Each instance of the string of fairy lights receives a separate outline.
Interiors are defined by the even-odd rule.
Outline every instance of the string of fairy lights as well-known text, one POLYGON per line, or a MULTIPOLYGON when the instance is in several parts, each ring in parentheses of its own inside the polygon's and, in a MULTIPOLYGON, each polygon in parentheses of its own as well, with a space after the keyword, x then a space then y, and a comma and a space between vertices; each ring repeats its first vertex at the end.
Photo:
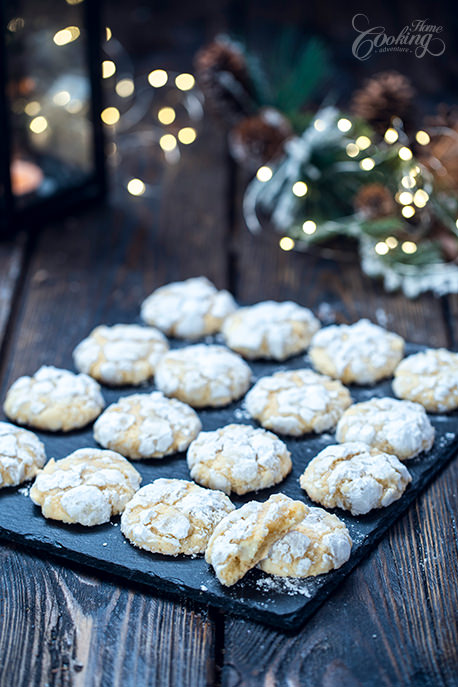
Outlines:
MULTIPOLYGON (((189 72, 178 73, 159 67, 152 69, 149 73, 134 79, 133 74, 125 74, 125 68, 119 75, 117 62, 108 55, 101 63, 101 76, 105 83, 110 101, 113 95, 123 101, 130 100, 134 108, 136 91, 151 88, 155 93, 162 89, 174 89, 185 97, 191 93, 195 94, 195 100, 199 100, 195 86, 195 77, 189 72)), ((155 139, 164 156, 164 160, 169 163, 177 161, 179 157, 178 149, 180 145, 189 146, 197 139, 196 127, 192 125, 202 114, 195 106, 187 108, 190 121, 178 126, 176 106, 165 104, 154 113, 149 107, 145 108, 144 116, 151 116, 151 129, 158 133, 155 139), (157 118, 156 125, 153 118, 157 118)), ((52 126, 48 116, 42 111, 44 106, 39 100, 34 99, 16 106, 29 117, 28 128, 36 143, 43 144, 51 132, 52 126)), ((108 157, 115 155, 118 148, 117 139, 121 131, 120 126, 127 117, 121 105, 109 103, 99 114, 109 134, 108 157)), ((83 97, 74 96, 69 87, 60 89, 52 93, 50 102, 59 108, 63 108, 70 114, 85 114, 87 103, 83 97)), ((61 48, 80 39, 81 31, 77 25, 69 25, 57 30, 52 37, 52 42, 57 48, 61 48)), ((128 193, 134 196, 142 196, 149 186, 146 180, 134 177, 124 181, 124 185, 128 193)), ((25 21, 19 16, 9 21, 8 27, 10 31, 22 30, 25 21)), ((105 40, 108 45, 113 40, 113 33, 110 27, 105 27, 105 40)), ((70 5, 78 4, 84 0, 65 0, 70 5)), ((117 51, 119 54, 123 47, 118 43, 117 51)), ((125 128, 129 128, 128 121, 125 128)))
MULTIPOLYGON (((394 118, 391 125, 385 132, 383 138, 386 145, 396 147, 402 171, 399 185, 394 195, 394 199, 399 206, 402 217, 407 220, 412 219, 418 210, 424 208, 430 200, 426 171, 415 161, 400 119, 394 118)), ((351 138, 345 146, 345 152, 347 157, 358 162, 361 170, 365 172, 371 172, 377 164, 377 148, 369 135, 362 134, 351 138)), ((418 249, 417 243, 412 239, 401 241, 392 235, 375 243, 374 250, 377 255, 384 256, 397 249, 408 255, 413 255, 418 249)), ((277 168, 265 164, 258 168, 255 179, 262 184, 270 182, 277 168)), ((290 187, 291 193, 298 198, 303 198, 309 193, 309 187, 306 181, 300 179, 293 182, 290 187)), ((302 224, 302 230, 305 240, 318 232, 320 228, 319 223, 311 218, 305 218, 302 224)), ((336 128, 343 134, 351 135, 352 129, 357 128, 352 120, 347 117, 339 117, 335 123, 336 128)), ((290 251, 297 247, 297 239, 284 234, 279 240, 279 247, 284 251, 290 251)), ((425 130, 418 130, 415 135, 416 142, 421 146, 430 144, 430 135, 425 130)), ((318 132, 324 132, 330 124, 317 116, 310 125, 318 132)), ((455 224, 458 230, 458 218, 455 224)))

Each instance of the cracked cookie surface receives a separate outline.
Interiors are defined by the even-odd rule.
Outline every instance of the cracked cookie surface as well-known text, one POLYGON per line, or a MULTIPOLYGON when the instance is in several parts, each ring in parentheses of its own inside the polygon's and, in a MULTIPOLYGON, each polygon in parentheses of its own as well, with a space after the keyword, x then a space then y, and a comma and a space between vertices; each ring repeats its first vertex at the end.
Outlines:
POLYGON ((157 387, 167 395, 177 398, 196 408, 205 407, 220 407, 228 404, 244 395, 250 385, 252 373, 248 365, 235 353, 220 345, 197 344, 170 351, 162 358, 157 367, 155 380, 157 387))
POLYGON ((198 277, 179 282, 174 282, 159 288, 143 301, 141 308, 142 319, 148 324, 155 326, 169 336, 180 338, 197 339, 207 335, 219 332, 224 319, 236 309, 236 304, 230 293, 224 290, 218 291, 212 283, 204 277, 198 277))
POLYGON ((60 461, 50 460, 38 474, 30 491, 30 497, 35 504, 41 507, 44 517, 70 524, 80 524, 86 526, 95 526, 109 521, 112 515, 116 515, 122 512, 127 502, 131 499, 141 482, 141 476, 125 458, 115 452, 83 447, 60 461))
POLYGON ((180 554, 193 555, 204 552, 211 534, 223 517, 235 508, 227 496, 219 491, 206 489, 186 480, 160 478, 140 489, 128 504, 121 518, 121 531, 135 546, 156 553, 175 556, 180 554))
POLYGON ((323 328, 313 337, 309 351, 310 358, 315 369, 347 384, 353 383, 360 384, 372 384, 381 379, 391 376, 404 354, 404 340, 398 335, 388 331, 366 319, 362 319, 351 325, 333 325, 323 328))
POLYGON ((226 343, 230 348, 248 359, 266 358, 280 361, 306 350, 313 336, 320 327, 320 323, 310 310, 290 301, 282 302, 266 301, 251 306, 240 308, 226 318, 222 328, 222 332, 226 343))
POLYGON ((306 369, 278 372, 270 376, 261 378, 248 393, 245 400, 246 408, 250 415, 267 429, 283 434, 298 436, 311 432, 319 433, 334 428, 345 409, 352 403, 349 391, 340 382, 306 369))
POLYGON ((354 515, 363 515, 374 509, 388 506, 401 497, 411 480, 410 474, 405 466, 395 456, 370 447, 362 441, 328 446, 309 463, 300 478, 300 485, 306 492, 310 499, 328 508, 339 508, 350 511, 354 515))
POLYGON ((131 459, 160 458, 186 449, 201 429, 201 422, 194 410, 183 402, 165 397, 161 392, 153 392, 149 394, 135 394, 120 398, 118 402, 110 405, 98 419, 94 426, 94 437, 98 443, 106 448, 114 450, 131 459))
POLYGON ((133 324, 119 324, 112 326, 101 325, 95 328, 75 349, 73 353, 74 362, 78 370, 108 385, 137 385, 151 378, 160 359, 169 349, 167 341, 160 331, 152 327, 144 327, 133 324))
POLYGON ((410 356, 401 361, 396 369, 393 384, 393 390, 397 397, 419 403, 429 412, 446 412, 456 410, 458 406, 458 354, 442 348, 443 349, 429 349, 410 356))
POLYGON ((382 451, 396 455, 401 460, 411 459, 423 451, 428 451, 432 446, 434 442, 435 431, 423 407, 417 403, 385 397, 386 398, 374 398, 368 401, 355 404, 344 413, 337 426, 336 433, 337 441, 342 442, 361 441, 382 451))
POLYGON ((218 524, 210 538, 205 554, 206 562, 211 564, 219 581, 226 586, 231 586, 239 580, 263 558, 265 557, 272 545, 305 516, 306 506, 302 502, 294 500, 282 494, 274 494, 266 502, 251 501, 229 514, 218 524))
POLYGON ((49 366, 43 366, 32 376, 23 376, 16 380, 7 393, 4 405, 4 411, 8 418, 21 424, 47 431, 69 431, 84 427, 95 419, 103 409, 104 403, 99 384, 86 374, 75 374, 70 371, 49 366))
POLYGON ((0 488, 18 485, 33 478, 46 461, 45 447, 35 434, 6 422, 0 422, 0 488))
POLYGON ((231 491, 239 495, 273 486, 282 481, 291 470, 292 465, 289 451, 284 443, 271 432, 247 425, 231 424, 214 431, 200 433, 188 448, 187 459, 192 479, 204 486, 214 489, 219 489, 230 495, 231 491))

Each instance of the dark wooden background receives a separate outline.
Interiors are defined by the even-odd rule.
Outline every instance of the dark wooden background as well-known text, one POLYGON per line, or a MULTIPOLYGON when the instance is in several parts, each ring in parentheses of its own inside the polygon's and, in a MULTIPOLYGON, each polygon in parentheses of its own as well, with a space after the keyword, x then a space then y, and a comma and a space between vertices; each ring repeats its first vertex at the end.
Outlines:
MULTIPOLYGON (((0 687, 51 686, 147 687, 222 685, 226 687, 358 687, 381 686, 450 687, 457 683, 458 568, 456 519, 458 465, 455 460, 392 529, 374 552, 340 587, 297 635, 291 636, 213 611, 159 598, 154 593, 46 559, 4 542, 0 548, 0 687)), ((153 289, 167 281, 205 274, 220 287, 229 287, 241 302, 291 298, 318 311, 321 303, 326 303, 325 315, 344 323, 363 317, 387 321, 387 326, 413 342, 457 348, 458 342, 458 296, 438 299, 428 295, 411 302, 399 294, 387 295, 380 285, 362 276, 356 259, 344 265, 306 255, 281 252, 267 236, 251 237, 241 222, 240 191, 244 183, 229 160, 222 131, 208 120, 195 144, 186 149, 180 163, 166 171, 160 203, 130 196, 115 182, 107 204, 0 245, 0 399, 14 379, 46 363, 71 367, 71 349, 95 324, 129 322, 137 317, 140 301, 153 289)), ((195 24, 195 37, 207 37, 222 22, 207 2, 207 25, 195 24)), ((132 23, 140 21, 132 10, 132 23)))

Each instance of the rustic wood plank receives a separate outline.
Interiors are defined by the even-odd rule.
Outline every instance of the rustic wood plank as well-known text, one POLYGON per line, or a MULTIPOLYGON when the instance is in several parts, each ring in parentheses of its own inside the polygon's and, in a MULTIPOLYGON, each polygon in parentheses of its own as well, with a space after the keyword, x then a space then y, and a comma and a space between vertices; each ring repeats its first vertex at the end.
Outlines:
MULTIPOLYGON (((458 574, 456 559, 456 480, 458 469, 455 461, 391 530, 369 559, 358 568, 294 638, 241 620, 227 619, 225 625, 225 657, 221 681, 225 687, 284 684, 331 687, 390 685, 454 685, 457 656, 454 614, 457 598, 458 574)), ((251 302, 267 298, 282 299, 291 298, 314 309, 326 321, 349 322, 365 316, 398 332, 411 341, 439 346, 448 344, 448 332, 440 301, 429 294, 413 302, 398 294, 386 294, 381 285, 363 276, 356 260, 340 263, 309 255, 282 252, 278 247, 278 237, 250 235, 239 220, 235 229, 233 244, 236 266, 236 294, 242 302, 251 302)))
MULTIPOLYGON (((226 278, 225 174, 221 159, 223 153, 221 140, 209 125, 205 137, 186 150, 181 163, 166 171, 160 208, 154 199, 130 197, 124 189, 118 187, 110 207, 94 209, 82 216, 51 225, 41 233, 30 261, 12 333, 4 356, 1 399, 11 382, 21 374, 34 372, 42 363, 72 368, 72 349, 98 323, 132 322, 138 318, 140 301, 154 288, 167 281, 205 273, 223 286, 226 278)), ((15 551, 0 549, 5 565, 2 570, 3 602, 3 631, 0 635, 0 686, 42 684, 45 679, 52 685, 188 685, 198 686, 213 682, 214 658, 214 625, 206 613, 195 613, 190 607, 157 599, 134 590, 122 590, 106 581, 98 582, 84 574, 76 574, 55 563, 43 561, 15 551)))
POLYGON ((14 297, 16 289, 21 277, 22 268, 25 249, 25 243, 24 236, 20 235, 15 239, 0 243, 0 347, 2 342, 11 313, 14 297))
POLYGON ((70 569, 9 547, 0 547, 0 605, 2 621, 0 625, 0 686, 23 685, 62 685, 80 687, 139 685, 205 685, 212 682, 213 674, 212 652, 213 632, 206 613, 195 612, 192 608, 157 599, 149 595, 89 576, 76 568, 70 569))
POLYGON ((449 328, 449 346, 458 352, 458 294, 454 294, 446 297, 445 312, 449 328))

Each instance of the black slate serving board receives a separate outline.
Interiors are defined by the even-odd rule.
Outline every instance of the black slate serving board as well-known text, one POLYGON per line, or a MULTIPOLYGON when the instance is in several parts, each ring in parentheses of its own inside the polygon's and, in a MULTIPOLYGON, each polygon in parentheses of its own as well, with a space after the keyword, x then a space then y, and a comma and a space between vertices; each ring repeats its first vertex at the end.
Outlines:
MULTIPOLYGON (((347 525, 354 543, 350 560, 340 569, 319 577, 300 580, 272 577, 258 570, 252 570, 239 582, 231 588, 222 587, 202 557, 168 557, 141 551, 133 547, 121 534, 118 517, 108 524, 92 528, 66 525, 43 519, 39 508, 33 505, 27 493, 27 487, 0 490, 0 536, 78 563, 146 585, 150 588, 180 598, 188 598, 217 607, 225 611, 284 629, 298 629, 339 583, 373 547, 391 525, 458 450, 458 412, 448 415, 431 415, 431 420, 436 429, 436 439, 432 451, 407 462, 413 479, 402 498, 389 507, 364 516, 354 517, 342 511, 334 511, 347 525)), ((281 491, 291 497, 313 505, 299 486, 298 478, 307 464, 321 449, 334 442, 334 434, 328 433, 321 435, 310 435, 300 439, 285 439, 293 459, 293 470, 284 482, 276 487, 243 497, 231 496, 237 506, 251 499, 265 500, 273 493, 281 491)), ((62 458, 78 448, 96 446, 91 428, 69 434, 38 434, 46 446, 48 457, 62 458)), ((184 453, 163 460, 135 461, 135 467, 142 473, 143 485, 159 477, 190 478, 184 453)), ((199 412, 204 430, 215 429, 231 422, 254 424, 247 416, 242 401, 225 408, 199 412)), ((268 362, 256 362, 251 364, 255 379, 278 370, 309 366, 306 356, 298 356, 281 365, 268 362)), ((350 387, 354 401, 367 400, 374 396, 392 395, 391 382, 387 381, 372 387, 350 387)), ((107 404, 135 391, 131 389, 105 389, 104 394, 107 404)), ((407 354, 421 350, 420 346, 407 345, 407 354)), ((152 390, 151 386, 143 386, 140 391, 152 390)))

